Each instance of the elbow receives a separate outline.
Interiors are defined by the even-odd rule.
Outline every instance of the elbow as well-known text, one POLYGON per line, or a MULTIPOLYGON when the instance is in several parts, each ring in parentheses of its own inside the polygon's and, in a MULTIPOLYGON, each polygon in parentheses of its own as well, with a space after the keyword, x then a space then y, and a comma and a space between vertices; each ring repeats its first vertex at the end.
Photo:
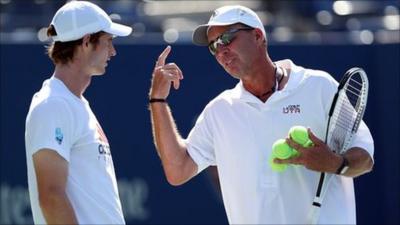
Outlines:
POLYGON ((186 179, 181 175, 177 173, 171 173, 166 172, 166 174, 165 172, 166 178, 169 184, 173 186, 179 186, 185 183, 189 179, 186 179))
POLYGON ((197 170, 195 163, 194 163, 188 155, 186 155, 186 157, 180 160, 173 160, 175 161, 169 160, 170 161, 164 160, 163 163, 163 167, 166 178, 169 184, 173 186, 179 186, 185 183, 191 179, 196 174, 197 170))
POLYGON ((373 169, 374 163, 372 159, 370 157, 366 164, 366 173, 371 172, 373 169))
POLYGON ((181 185, 185 183, 186 182, 184 182, 180 180, 175 180, 167 179, 169 184, 172 186, 175 186, 176 187, 181 185))
POLYGON ((373 158, 367 157, 369 158, 365 160, 362 164, 362 165, 359 170, 356 171, 352 177, 358 177, 362 175, 366 174, 372 171, 373 169, 374 163, 372 159, 373 158))
POLYGON ((193 177, 192 173, 190 172, 183 166, 166 165, 164 163, 164 170, 166 178, 169 184, 173 186, 179 186, 185 183, 193 177))
POLYGON ((373 169, 374 163, 372 158, 368 155, 369 156, 365 159, 363 169, 364 167, 364 173, 368 173, 372 171, 373 169))

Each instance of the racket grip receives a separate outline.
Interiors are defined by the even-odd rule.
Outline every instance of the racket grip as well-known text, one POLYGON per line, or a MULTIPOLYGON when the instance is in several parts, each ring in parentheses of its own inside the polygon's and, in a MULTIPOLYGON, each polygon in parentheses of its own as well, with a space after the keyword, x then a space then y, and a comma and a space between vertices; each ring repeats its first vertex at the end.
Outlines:
POLYGON ((307 217, 307 224, 317 224, 319 219, 321 203, 316 200, 315 199, 312 205, 309 213, 307 217))

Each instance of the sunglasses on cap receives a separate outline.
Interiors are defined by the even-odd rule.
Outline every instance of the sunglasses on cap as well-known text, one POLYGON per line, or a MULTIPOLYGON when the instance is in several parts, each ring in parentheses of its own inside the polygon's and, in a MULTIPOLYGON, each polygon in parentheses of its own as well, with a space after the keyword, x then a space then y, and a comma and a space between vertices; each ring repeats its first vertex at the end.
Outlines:
POLYGON ((221 46, 227 46, 234 40, 236 36, 235 34, 240 31, 245 30, 250 31, 248 30, 253 30, 254 28, 249 27, 246 27, 242 28, 234 28, 227 31, 222 34, 213 41, 210 42, 208 46, 209 50, 213 56, 214 54, 215 56, 218 47, 221 46))

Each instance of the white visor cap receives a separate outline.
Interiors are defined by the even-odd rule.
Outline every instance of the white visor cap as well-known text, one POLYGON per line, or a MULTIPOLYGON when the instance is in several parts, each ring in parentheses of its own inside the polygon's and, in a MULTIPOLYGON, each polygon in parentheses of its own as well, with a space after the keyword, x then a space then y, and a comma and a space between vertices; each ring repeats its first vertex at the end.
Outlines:
POLYGON ((51 37, 55 41, 66 42, 81 39, 83 36, 101 31, 117 36, 128 36, 132 31, 131 27, 112 22, 107 13, 98 6, 92 3, 85 1, 70 1, 59 9, 54 16, 51 23, 54 27, 58 35, 51 37))
POLYGON ((265 38, 266 38, 266 33, 263 24, 258 16, 255 12, 248 8, 243 6, 237 5, 230 6, 224 6, 216 9, 210 18, 208 23, 200 25, 195 29, 193 33, 192 40, 194 44, 204 46, 208 45, 208 40, 207 35, 209 27, 214 26, 223 26, 230 25, 238 23, 241 23, 254 28, 258 28, 262 31, 265 38))

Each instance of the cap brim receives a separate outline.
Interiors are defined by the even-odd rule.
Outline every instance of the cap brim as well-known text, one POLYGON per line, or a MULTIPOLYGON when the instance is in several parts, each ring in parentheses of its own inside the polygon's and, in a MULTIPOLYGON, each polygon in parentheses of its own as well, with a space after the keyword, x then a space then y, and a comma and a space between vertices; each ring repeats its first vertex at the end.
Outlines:
POLYGON ((198 26, 194 31, 192 36, 192 40, 194 44, 201 46, 206 46, 208 45, 207 30, 209 26, 208 24, 205 24, 198 26))
POLYGON ((116 23, 113 22, 109 28, 104 30, 106 32, 112 34, 116 36, 127 36, 131 34, 132 30, 132 28, 128 26, 116 23))
POLYGON ((224 26, 231 25, 237 23, 236 21, 231 21, 227 22, 212 22, 208 24, 199 25, 194 31, 192 36, 192 40, 194 44, 202 46, 206 46, 209 44, 207 35, 207 31, 210 26, 224 26))

